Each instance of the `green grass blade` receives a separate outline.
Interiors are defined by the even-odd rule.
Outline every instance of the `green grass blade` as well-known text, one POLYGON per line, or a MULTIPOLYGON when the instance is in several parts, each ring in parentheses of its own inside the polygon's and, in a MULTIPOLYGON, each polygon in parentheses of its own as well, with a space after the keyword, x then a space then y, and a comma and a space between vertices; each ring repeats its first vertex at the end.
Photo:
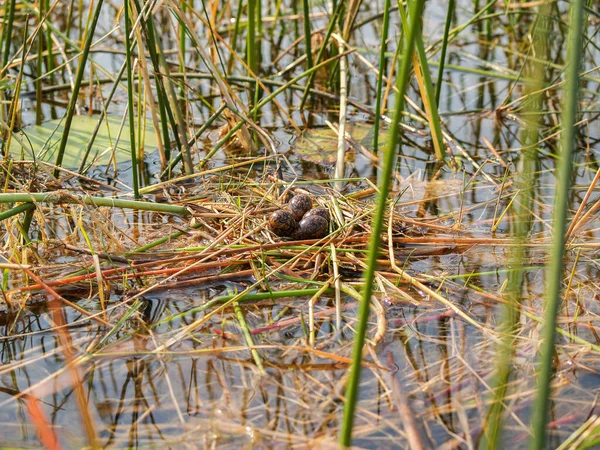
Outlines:
POLYGON ((127 70, 127 88, 129 125, 130 143, 132 170, 132 177, 134 196, 136 200, 140 198, 139 189, 137 154, 135 140, 135 128, 134 107, 133 96, 134 86, 132 68, 131 41, 130 37, 131 29, 130 11, 131 9, 130 0, 125 0, 124 5, 125 37, 126 62, 127 70))
POLYGON ((546 303, 545 322, 542 333, 543 341, 539 359, 540 363, 540 372, 537 385, 537 392, 532 421, 533 436, 530 442, 530 450, 542 450, 545 446, 547 413, 550 395, 550 385, 553 372, 553 360, 556 320, 560 301, 564 264, 564 248, 572 164, 572 154, 575 144, 579 83, 579 73, 581 62, 581 52, 584 29, 584 0, 574 0, 570 7, 569 34, 567 53, 566 79, 564 93, 562 120, 561 153, 557 170, 557 183, 553 222, 553 243, 550 264, 547 274, 546 303))
POLYGON ((365 338, 371 297, 373 290, 373 282, 383 227, 383 223, 391 181, 400 126, 399 126, 404 105, 404 94, 408 85, 413 51, 423 8, 424 0, 413 0, 409 7, 409 27, 406 31, 407 37, 404 42, 403 55, 397 79, 398 92, 396 99, 396 108, 390 132, 390 136, 384 157, 376 211, 373 217, 372 231, 367 260, 367 269, 365 273, 365 282, 362 301, 359 308, 357 326, 353 349, 353 359, 346 391, 346 401, 344 409, 344 415, 340 433, 340 443, 342 447, 347 447, 351 444, 354 416, 358 395, 362 354, 365 338))
POLYGON ((79 92, 85 71, 85 68, 94 34, 98 21, 103 3, 103 0, 98 0, 90 26, 88 30, 80 62, 79 63, 73 90, 67 109, 63 134, 59 146, 56 163, 57 168, 54 172, 54 176, 58 178, 60 172, 58 168, 61 167, 75 110, 75 106, 78 99, 79 92))
POLYGON ((386 54, 386 45, 389 29, 389 11, 391 4, 391 0, 385 0, 383 22, 383 27, 381 39, 379 59, 379 69, 376 90, 376 101, 374 123, 373 149, 374 153, 378 153, 379 141, 379 132, 380 120, 382 112, 381 109, 383 82, 383 73, 385 69, 386 54))
POLYGON ((448 38, 454 9, 455 0, 449 0, 443 37, 438 70, 438 74, 436 84, 436 89, 435 96, 436 104, 439 105, 442 83, 445 62, 448 42, 448 38))

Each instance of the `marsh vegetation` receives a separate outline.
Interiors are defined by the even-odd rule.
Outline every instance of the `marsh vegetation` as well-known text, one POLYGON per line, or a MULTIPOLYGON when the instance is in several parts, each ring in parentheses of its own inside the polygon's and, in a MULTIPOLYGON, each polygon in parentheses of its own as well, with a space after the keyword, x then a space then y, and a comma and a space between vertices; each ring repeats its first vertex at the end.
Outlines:
POLYGON ((259 0, 115 1, 6 0, 0 3, 0 216, 2 223, 0 322, 0 446, 15 448, 307 448, 591 448, 600 444, 599 196, 600 162, 600 13, 594 0, 396 2, 259 0), (308 196, 311 205, 295 215, 300 196, 308 196))

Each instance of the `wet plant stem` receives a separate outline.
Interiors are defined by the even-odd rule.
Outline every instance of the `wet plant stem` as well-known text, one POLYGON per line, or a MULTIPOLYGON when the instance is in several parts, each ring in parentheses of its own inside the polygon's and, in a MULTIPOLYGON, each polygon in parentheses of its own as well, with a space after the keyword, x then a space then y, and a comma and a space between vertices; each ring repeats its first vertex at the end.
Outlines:
POLYGON ((536 397, 531 424, 533 433, 529 448, 533 450, 545 449, 547 412, 551 394, 550 386, 553 373, 553 363, 555 332, 559 304, 560 304, 564 265, 564 249, 569 195, 573 163, 572 155, 575 144, 579 86, 579 72, 581 64, 581 52, 584 29, 584 0, 574 0, 570 6, 570 14, 567 53, 567 62, 564 93, 562 121, 561 151, 557 171, 557 182, 553 221, 553 243, 547 277, 545 321, 542 332, 543 340, 539 358, 540 365, 536 397))
POLYGON ((351 445, 354 414, 358 397, 362 355, 364 345, 375 272, 383 228, 384 216, 387 206, 387 201, 391 183, 401 119, 404 106, 404 96, 408 83, 416 37, 425 0, 413 0, 409 6, 409 27, 405 32, 406 38, 403 44, 403 57, 401 61, 397 79, 398 92, 396 98, 396 106, 390 132, 390 136, 384 156, 376 210, 372 220, 372 232, 367 260, 367 268, 364 275, 365 281, 362 300, 359 307, 357 328, 353 348, 353 360, 350 370, 346 392, 346 400, 340 434, 340 443, 343 448, 351 445))
POLYGON ((250 349, 250 352, 254 360, 260 374, 264 375, 266 373, 263 366, 261 357, 258 352, 254 347, 254 342, 243 312, 240 306, 238 301, 233 302, 233 307, 246 343, 250 349))
POLYGON ((100 15, 101 9, 103 4, 103 0, 99 0, 95 8, 93 17, 88 29, 80 61, 78 67, 75 81, 67 109, 63 132, 57 153, 56 168, 53 175, 58 179, 60 172, 59 167, 61 167, 63 159, 76 106, 80 89, 85 71, 85 68, 94 34, 100 15))
POLYGON ((4 40, 3 44, 4 44, 2 59, 2 66, 0 69, 0 78, 4 77, 7 70, 7 65, 9 60, 10 52, 10 46, 13 41, 12 38, 12 32, 14 21, 15 10, 16 4, 16 0, 11 0, 5 4, 5 18, 2 37, 4 40))
POLYGON ((160 212, 181 215, 188 215, 189 213, 185 207, 176 205, 139 201, 99 197, 93 197, 85 195, 81 196, 71 194, 67 195, 58 193, 0 193, 0 203, 17 202, 36 203, 34 202, 60 204, 84 204, 94 206, 100 206, 122 208, 137 210, 160 212))
POLYGON ((134 197, 137 201, 140 197, 139 190, 137 152, 136 146, 135 131, 134 104, 133 99, 134 85, 132 65, 131 42, 130 33, 131 35, 131 19, 130 21, 131 9, 130 0, 125 0, 124 5, 125 39, 126 60, 127 72, 127 89, 128 105, 127 109, 129 122, 130 148, 132 170, 131 168, 134 197))
POLYGON ((443 75, 445 63, 448 41, 449 33, 452 20, 452 16, 454 9, 455 0, 448 0, 448 6, 444 30, 444 34, 442 40, 442 45, 440 53, 440 57, 438 69, 438 74, 436 82, 436 86, 435 97, 436 105, 439 105, 440 98, 441 92, 443 75))
POLYGON ((383 76, 386 66, 386 57, 387 39, 389 31, 389 11, 391 4, 391 0, 385 0, 383 22, 383 28, 380 46, 379 63, 379 69, 376 90, 376 101, 374 121, 373 152, 377 154, 379 146, 379 130, 381 115, 383 113, 381 104, 382 102, 383 76))
MULTIPOLYGON (((334 30, 339 17, 343 8, 344 3, 341 2, 337 4, 331 19, 325 36, 323 42, 322 46, 320 48, 315 61, 314 60, 314 64, 319 64, 326 52, 329 42, 331 36, 334 30)), ((301 110, 304 108, 305 103, 312 88, 316 72, 311 72, 305 86, 303 96, 298 109, 301 110)))
POLYGON ((311 69, 313 66, 312 48, 311 37, 310 14, 310 9, 308 0, 303 0, 303 12, 304 16, 303 19, 304 29, 305 51, 307 62, 307 69, 311 69))
POLYGON ((0 221, 2 221, 19 214, 28 211, 35 209, 35 205, 31 203, 24 203, 22 204, 0 213, 0 221))

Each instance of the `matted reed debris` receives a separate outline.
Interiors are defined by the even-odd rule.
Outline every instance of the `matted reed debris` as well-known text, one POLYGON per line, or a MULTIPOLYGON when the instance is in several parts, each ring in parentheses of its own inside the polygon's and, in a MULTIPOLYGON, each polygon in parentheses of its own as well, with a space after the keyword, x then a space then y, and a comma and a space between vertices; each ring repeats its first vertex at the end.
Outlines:
MULTIPOLYGON (((30 235, 39 237, 25 243, 20 232, 19 218, 13 219, 7 248, 20 251, 24 260, 29 261, 33 258, 45 264, 30 267, 44 283, 18 276, 9 282, 15 287, 4 292, 7 308, 34 303, 49 295, 48 287, 60 294, 92 298, 98 295, 99 286, 108 285, 112 293, 126 297, 160 290, 189 287, 229 280, 260 280, 259 291, 269 282, 288 279, 297 283, 317 282, 321 285, 334 278, 333 270, 344 275, 341 280, 358 278, 362 272, 362 257, 371 231, 372 189, 355 192, 348 196, 342 196, 329 189, 316 186, 295 187, 291 184, 273 183, 272 179, 265 182, 255 182, 222 191, 224 181, 204 180, 201 185, 185 184, 166 189, 155 198, 156 202, 182 206, 190 213, 180 218, 148 211, 142 219, 129 211, 124 215, 116 209, 76 204, 82 196, 62 190, 47 198, 53 203, 36 203, 30 235), (311 197, 314 206, 330 212, 330 226, 323 238, 296 239, 276 236, 268 227, 269 217, 273 212, 285 209, 293 195, 311 197), (131 232, 136 222, 142 232, 132 237, 131 232), (57 225, 52 229, 47 226, 50 222, 57 225)), ((436 225, 428 232, 427 220, 410 219, 399 212, 400 208, 391 208, 389 218, 389 240, 381 250, 386 253, 389 245, 396 257, 400 259, 423 252, 410 244, 413 237, 433 236, 452 231, 449 227, 436 225)), ((382 258, 381 273, 391 280, 397 280, 400 275, 393 275, 388 262, 382 258)))

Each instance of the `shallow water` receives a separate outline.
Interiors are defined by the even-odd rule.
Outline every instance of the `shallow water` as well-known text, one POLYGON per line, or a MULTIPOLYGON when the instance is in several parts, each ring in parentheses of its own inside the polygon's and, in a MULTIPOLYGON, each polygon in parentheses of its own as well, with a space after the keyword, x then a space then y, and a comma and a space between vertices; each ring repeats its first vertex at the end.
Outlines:
MULTIPOLYGON (((215 297, 242 291, 257 280, 261 262, 280 263, 286 259, 286 248, 242 255, 258 264, 253 275, 207 281, 197 286, 150 291, 130 300, 133 292, 155 283, 153 276, 107 282, 107 317, 116 332, 53 300, 41 290, 30 296, 15 294, 12 301, 27 301, 25 307, 0 314, 0 434, 3 447, 40 447, 28 410, 34 396, 64 448, 79 448, 88 444, 81 417, 90 416, 99 446, 115 448, 159 447, 180 448, 335 448, 342 413, 345 375, 355 326, 356 300, 343 294, 342 331, 336 329, 333 294, 322 295, 314 305, 319 315, 315 351, 310 350, 300 317, 307 321, 309 296, 242 304, 250 331, 292 318, 296 322, 252 335, 267 373, 260 376, 231 307, 202 322, 208 311, 192 311, 215 297), (83 414, 69 370, 65 370, 64 338, 54 329, 61 318, 72 344, 87 406, 83 414), (178 332, 197 321, 194 331, 182 337, 178 332)), ((416 241, 395 246, 396 263, 438 292, 484 328, 475 327, 444 304, 396 279, 377 297, 385 312, 371 315, 370 340, 385 320, 385 333, 364 359, 374 365, 364 368, 353 444, 360 448, 407 448, 406 428, 398 406, 407 401, 422 439, 428 448, 471 448, 477 446, 490 402, 497 347, 493 331, 501 322, 512 247, 506 240, 515 218, 505 212, 515 194, 506 187, 505 170, 483 142, 485 137, 509 164, 519 159, 523 121, 518 108, 499 109, 522 95, 523 85, 504 78, 518 76, 524 60, 515 54, 531 21, 526 9, 516 21, 515 12, 496 9, 489 45, 484 22, 469 27, 449 46, 448 63, 458 67, 445 71, 440 108, 447 131, 453 138, 454 163, 439 170, 434 163, 427 129, 411 118, 405 122, 418 130, 404 133, 395 191, 396 213, 442 227, 406 231, 416 241), (461 154, 459 146, 483 169, 479 170, 461 154), (487 74, 465 72, 490 67, 487 74)), ((561 329, 571 334, 558 336, 555 390, 550 412, 549 448, 556 448, 598 410, 598 326, 598 231, 595 219, 576 235, 567 257, 568 290, 561 312, 561 329)), ((187 217, 72 206, 47 206, 34 223, 30 236, 44 266, 44 280, 56 280, 92 265, 83 229, 97 252, 117 256, 191 225, 187 217)), ((520 324, 506 406, 505 447, 526 448, 538 352, 554 182, 556 136, 542 143, 534 190, 534 226, 526 253, 520 324)), ((333 176, 333 165, 308 154, 303 140, 320 138, 317 157, 337 148, 325 120, 338 121, 336 102, 319 100, 308 118, 309 130, 301 140, 285 116, 271 106, 265 108, 260 123, 276 141, 277 151, 290 161, 282 166, 283 179, 290 183, 297 174, 302 186, 324 202, 332 192, 324 181, 333 176)), ((196 197, 223 214, 240 215, 246 204, 257 204, 270 187, 275 164, 271 161, 214 174, 147 195, 145 199, 171 203, 196 197)), ((582 96, 585 124, 579 129, 571 205, 576 210, 596 172, 600 123, 597 119, 599 39, 594 37, 585 50, 585 70, 589 71, 582 96)), ((183 255, 197 256, 211 241, 197 229, 132 259, 164 260, 183 255)), ((283 69, 298 56, 291 53, 274 66, 270 61, 293 42, 292 20, 280 21, 264 44, 262 66, 265 76, 283 69)), ((363 192, 376 180, 376 172, 366 156, 351 150, 348 160, 344 193, 363 192)), ((375 76, 357 58, 350 58, 352 100, 373 109, 375 76)), ((131 175, 127 163, 92 168, 87 176, 127 193, 131 175)), ((97 288, 87 280, 59 292, 85 309, 99 315, 102 310, 97 288)), ((380 26, 373 22, 357 31, 354 44, 374 64, 380 26)), ((424 24, 426 45, 440 38, 446 5, 428 5, 424 24)), ((110 72, 117 72, 123 57, 107 51, 120 41, 115 33, 91 57, 110 72)), ((369 149, 371 115, 352 109, 353 136, 369 149)), ((44 120, 63 115, 64 92, 45 96, 44 120)), ((37 261, 34 252, 10 253, 17 231, 6 228, 4 258, 37 261)), ((144 186, 159 182, 158 156, 148 154, 144 186)), ((197 126, 210 117, 210 110, 192 98, 187 105, 197 126)), ((561 66, 564 56, 564 37, 557 33, 550 41, 552 60, 561 66)), ((303 120, 295 109, 299 99, 286 92, 278 99, 302 128, 303 120)), ((462 24, 474 15, 472 2, 458 1, 455 24, 462 24)), ((213 129, 195 147, 195 156, 201 159, 218 139, 213 129)), ((35 97, 23 96, 24 125, 35 123, 35 97)), ((75 192, 111 195, 106 187, 93 190, 75 178, 67 185, 75 192)), ((343 277, 350 285, 360 274, 360 267, 345 260, 343 277)), ((298 288, 303 285, 272 277, 267 284, 274 290, 298 288)), ((189 79, 198 93, 214 95, 215 87, 205 80, 189 79)), ((211 160, 210 169, 231 164, 231 154, 221 150, 211 160)), ((120 119, 126 102, 122 91, 108 111, 120 119)), ((381 10, 380 2, 371 2, 360 11, 358 22, 381 10)), ((545 115, 540 133, 550 136, 558 116, 545 115)), ((98 37, 114 28, 113 15, 106 12, 98 37)), ((21 276, 11 275, 6 281, 9 293, 25 283, 21 276)), ((372 196, 349 203, 348 208, 366 211, 372 196)), ((559 108, 560 90, 550 89, 547 102, 559 108)), ((189 70, 206 71, 190 51, 189 70)), ((298 276, 310 277, 314 266, 296 267, 298 276)), ((590 17, 588 36, 596 36, 598 20, 590 17)), ((207 218, 206 234, 223 223, 207 218)), ((409 98, 419 99, 417 84, 412 83, 409 98)), ((326 281, 331 275, 329 265, 317 280, 326 281)), ((228 271, 216 268, 201 274, 222 275, 228 271)), ((264 219, 260 214, 248 220, 256 226, 264 219)), ((365 237, 370 229, 358 227, 356 234, 365 237)), ((391 34, 400 30, 396 13, 391 34)), ((263 233, 250 239, 267 242, 263 233)), ((344 243, 341 252, 357 247, 344 243)), ((326 23, 317 18, 314 29, 326 23)), ((217 108, 221 99, 210 97, 217 108)))

